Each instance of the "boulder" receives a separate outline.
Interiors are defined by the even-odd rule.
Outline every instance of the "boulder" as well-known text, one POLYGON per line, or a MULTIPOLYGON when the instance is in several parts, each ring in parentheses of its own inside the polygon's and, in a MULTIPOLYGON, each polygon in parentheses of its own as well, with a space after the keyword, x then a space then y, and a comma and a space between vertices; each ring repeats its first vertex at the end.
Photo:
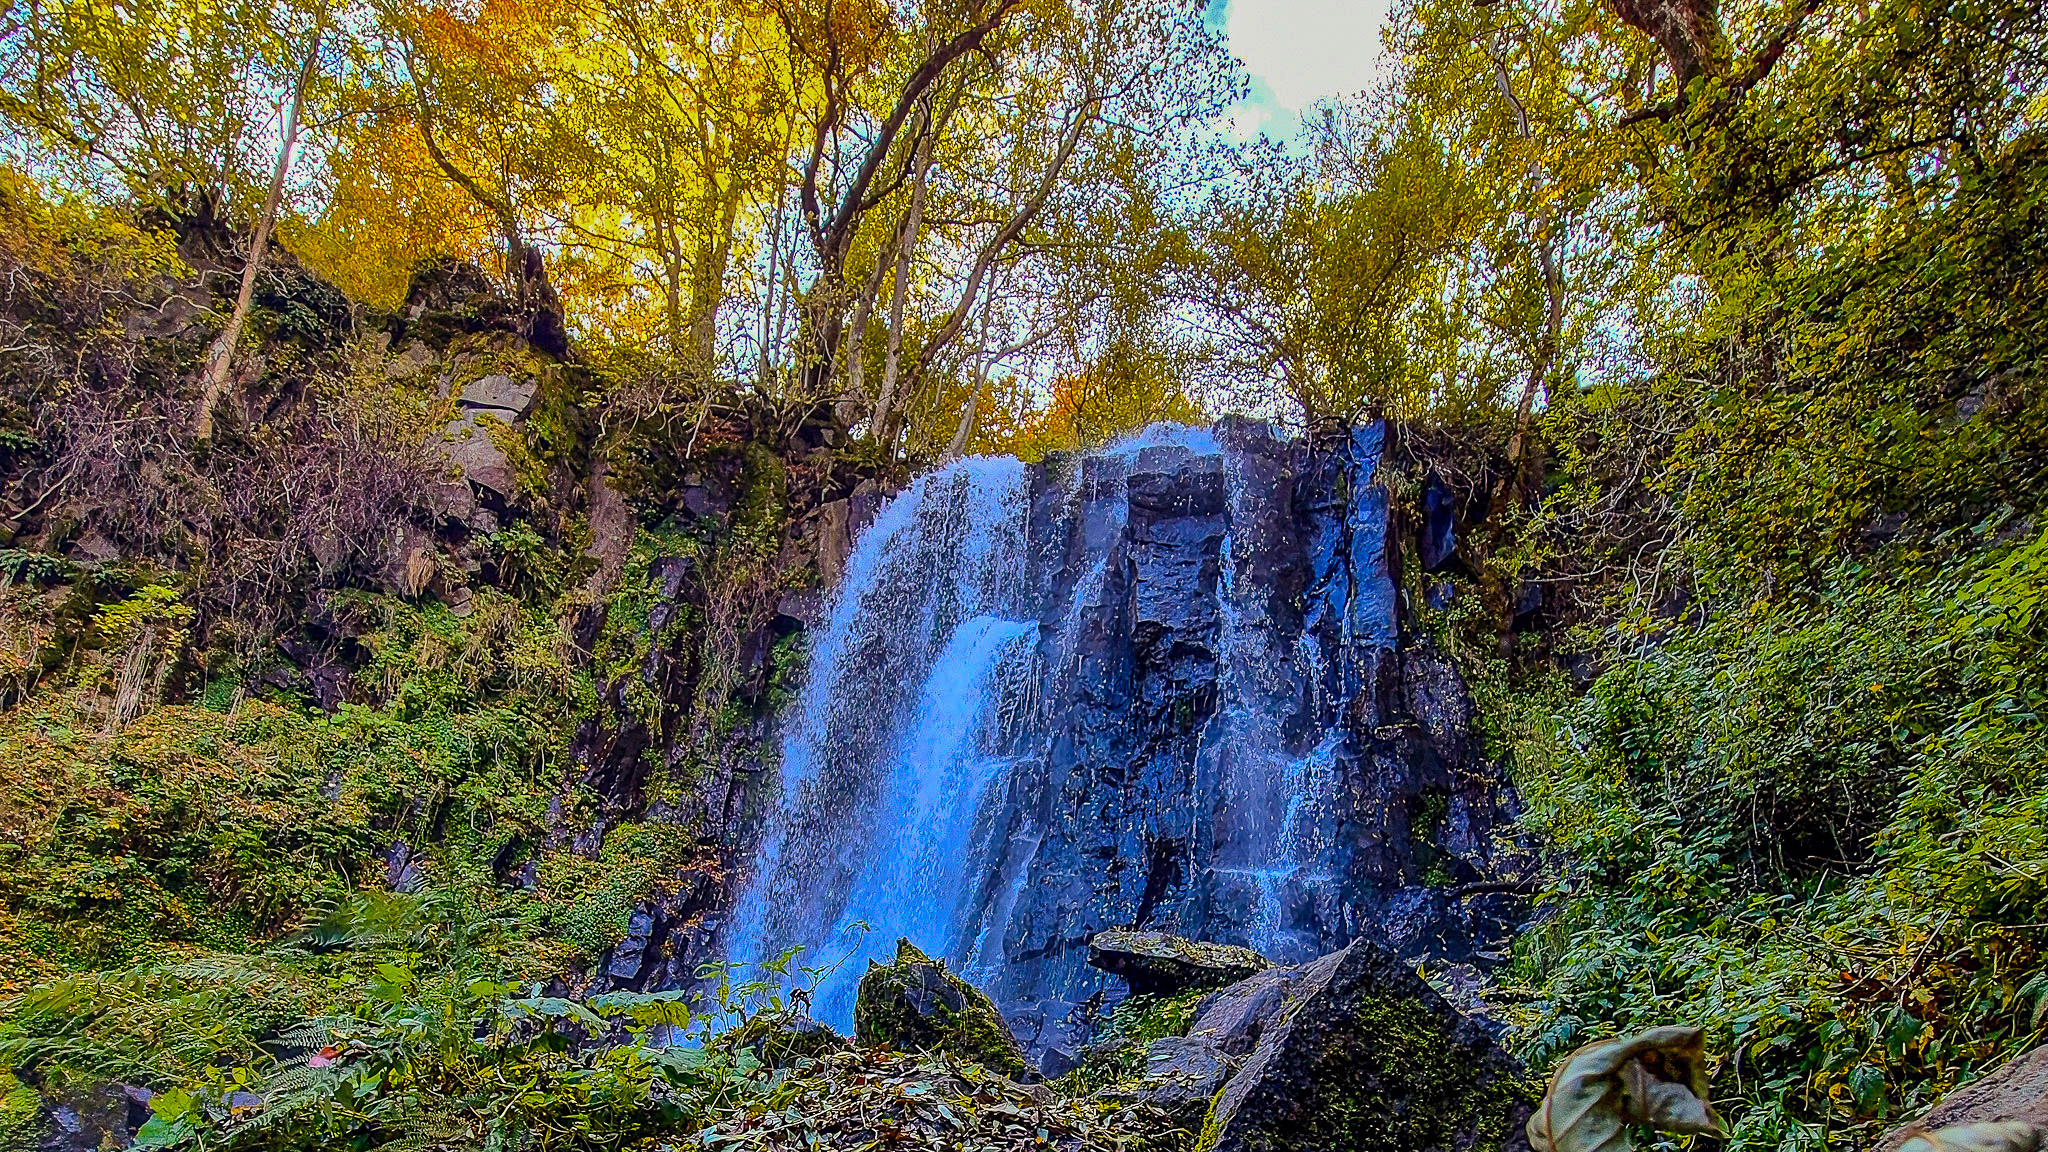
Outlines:
POLYGON ((494 442, 486 425, 478 422, 477 413, 473 411, 456 418, 445 428, 441 450, 450 463, 458 467, 464 478, 503 497, 510 497, 517 490, 517 476, 505 451, 494 442))
POLYGON ((137 1132, 151 1117, 149 1102, 153 1094, 146 1088, 124 1084, 103 1084, 82 1090, 68 1090, 41 1101, 42 1130, 32 1146, 39 1152, 98 1152, 106 1148, 127 1148, 137 1132))
POLYGON ((1192 1129, 1199 1129, 1217 1092, 1238 1072, 1264 1032, 1300 994, 1305 975, 1313 966, 1269 968, 1201 999, 1185 1036, 1156 1039, 1146 1049, 1144 1073, 1131 1090, 1132 1097, 1162 1109, 1192 1129))
POLYGON ((1459 1015, 1398 957, 1369 941, 1361 940, 1299 969, 1281 989, 1284 1009, 1265 1018, 1250 1058, 1215 1098, 1198 1147, 1204 1152, 1267 1152, 1339 1148, 1367 1152, 1435 1149, 1480 1152, 1527 1147, 1523 1129, 1542 1087, 1478 1025, 1459 1015))
POLYGON ((539 386, 538 379, 519 379, 503 374, 492 374, 480 378, 464 386, 460 399, 464 407, 495 410, 509 423, 512 419, 526 415, 531 408, 539 386))
POLYGON ((846 499, 824 503, 818 510, 816 525, 816 567, 821 585, 826 589, 835 589, 853 548, 853 536, 850 524, 850 505, 846 499))
POLYGON ((624 568, 635 535, 636 519, 634 512, 619 489, 609 482, 609 466, 601 459, 593 463, 587 487, 590 542, 584 554, 599 563, 585 585, 598 598, 602 598, 612 590, 624 568))
POLYGON ((1089 943, 1088 964, 1126 980, 1133 995, 1170 996, 1192 990, 1225 987, 1243 980, 1269 967, 1267 959, 1247 948, 1189 940, 1162 932, 1113 929, 1097 933, 1089 943))
POLYGON ((948 971, 943 964, 928 957, 906 939, 899 939, 895 962, 884 966, 873 962, 859 984, 854 1011, 856 1038, 863 1045, 909 1052, 940 1051, 1018 1079, 1028 1078, 1032 1072, 1001 1014, 983 993, 948 971))
POLYGON ((435 361, 434 352, 422 342, 415 340, 408 342, 384 362, 384 373, 388 378, 396 380, 409 380, 421 376, 435 361))
POLYGON ((1143 1075, 1130 1091, 1132 1098, 1160 1109, 1189 1131, 1199 1129, 1216 1094, 1238 1070, 1239 1062, 1224 1051, 1212 1038, 1191 1036, 1167 1037, 1153 1041, 1146 1049, 1143 1075))
POLYGON ((2012 1060, 1995 1071, 1947 1095, 1915 1122, 1890 1130, 1873 1145, 1872 1152, 1894 1152, 1916 1133, 1955 1126, 2011 1121, 2028 1122, 2041 1132, 2048 1133, 2048 1045, 2042 1045, 2012 1060))
POLYGON ((1232 1057, 1242 1057, 1251 1053, 1266 1028, 1299 993, 1304 974, 1310 966, 1267 969, 1205 998, 1198 1007, 1188 1035, 1211 1042, 1222 1052, 1232 1057))

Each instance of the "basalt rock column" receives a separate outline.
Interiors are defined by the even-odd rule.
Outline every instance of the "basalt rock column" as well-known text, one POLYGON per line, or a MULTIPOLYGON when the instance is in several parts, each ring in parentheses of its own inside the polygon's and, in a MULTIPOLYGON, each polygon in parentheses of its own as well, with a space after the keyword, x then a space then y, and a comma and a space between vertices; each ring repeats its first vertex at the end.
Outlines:
POLYGON ((1506 818, 1507 788, 1469 733, 1472 705, 1452 668, 1404 631, 1398 568, 1403 550, 1386 485, 1387 426, 1363 425, 1332 445, 1284 439, 1256 421, 1228 420, 1211 429, 1157 428, 1112 449, 1034 464, 970 460, 929 476, 894 501, 855 546, 784 743, 780 801, 730 954, 748 960, 782 943, 804 943, 835 960, 856 918, 875 928, 861 952, 880 957, 900 934, 989 990, 1032 1050, 1076 1043, 1082 1002, 1113 984, 1087 961, 1089 939, 1105 928, 1132 927, 1253 948, 1281 963, 1302 963, 1367 935, 1404 955, 1469 956, 1491 931, 1482 901, 1452 902, 1447 889, 1488 876, 1490 835, 1506 818))

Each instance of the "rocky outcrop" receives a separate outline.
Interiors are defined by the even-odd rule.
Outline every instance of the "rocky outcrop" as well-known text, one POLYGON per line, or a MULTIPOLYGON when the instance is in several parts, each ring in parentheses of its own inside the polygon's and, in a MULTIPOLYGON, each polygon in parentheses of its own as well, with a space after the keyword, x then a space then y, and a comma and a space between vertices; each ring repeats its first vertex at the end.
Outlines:
POLYGON ((1223 987, 1238 982, 1269 966, 1264 957, 1247 948, 1187 940, 1167 933, 1114 929, 1097 934, 1089 944, 1088 964, 1125 979, 1133 995, 1171 996, 1191 990, 1223 987))
POLYGON ((908 1052, 943 1052, 1021 1080, 1032 1072, 1001 1014, 983 993, 921 952, 907 940, 899 940, 895 962, 885 965, 871 963, 859 986, 854 1015, 856 1038, 864 1045, 908 1052))
POLYGON ((531 412, 542 383, 535 373, 524 373, 518 378, 502 373, 490 373, 463 385, 458 397, 458 414, 444 430, 444 451, 451 464, 470 482, 504 500, 517 495, 518 477, 510 457, 497 439, 504 433, 493 430, 514 428, 531 412))
MULTIPOLYGON (((1516 801, 1471 729, 1476 709, 1451 663, 1420 637, 1401 571, 1420 550, 1439 569, 1457 562, 1456 510, 1440 497, 1428 525, 1403 524, 1394 508, 1393 429, 1378 421, 1319 442, 1283 438, 1261 422, 1227 419, 1211 430, 1156 428, 1127 445, 1030 464, 969 460, 919 479, 860 536, 857 497, 821 504, 813 519, 817 564, 841 576, 828 602, 783 601, 817 628, 801 711, 783 718, 784 790, 761 851, 771 873, 752 889, 736 959, 840 940, 855 921, 879 926, 876 943, 906 935, 982 980, 1032 1056, 1063 1064, 1090 1043, 1096 994, 1118 995, 1106 968, 1131 967, 1135 991, 1179 985, 1089 947, 1107 929, 1166 933, 1302 964, 1366 935, 1405 957, 1486 965, 1500 957, 1525 905, 1501 880, 1496 833, 1512 823, 1516 801)), ((835 1021, 851 1002, 850 978, 820 988, 821 1013, 835 1021)))
POLYGON ((1946 1096, 1927 1113, 1912 1123, 1890 1130, 1872 1148, 1872 1152, 1896 1152, 1919 1133, 1964 1125, 2017 1122, 2033 1125, 2037 1132, 2048 1136, 2048 1045, 2040 1046, 2014 1059, 1992 1073, 1946 1096))
MULTIPOLYGON (((1391 509, 1387 424, 1360 426, 1332 445, 1283 439, 1259 422, 1226 420, 1214 428, 1112 453, 1050 461, 1032 474, 1030 523, 1040 600, 1042 743, 1018 748, 1023 765, 1005 780, 968 922, 1000 943, 1004 962, 989 987, 1013 1018, 1045 1022, 1024 1038, 1033 1052, 1084 1044, 1069 1018, 1102 981, 1088 966, 1088 941, 1114 924, 1249 947, 1298 964, 1368 935, 1407 957, 1490 963, 1522 917, 1523 901, 1499 890, 1454 891, 1498 877, 1495 836, 1516 811, 1511 789, 1471 731, 1475 708, 1451 662, 1406 630, 1400 565, 1418 547, 1391 509)), ((1458 546, 1446 505, 1421 534, 1434 567, 1448 566, 1458 546)))
POLYGON ((1133 1093, 1139 1098, 1185 1120, 1191 1128, 1200 1128, 1218 1091, 1240 1070, 1267 1029, 1283 1011, 1300 998, 1308 967, 1269 968, 1229 987, 1210 994, 1199 1003, 1186 1035, 1157 1039, 1147 1047, 1144 1077, 1133 1093))
POLYGON ((1249 1058, 1218 1095, 1202 1132, 1202 1152, 1270 1152, 1343 1148, 1395 1152, 1425 1148, 1485 1151, 1526 1146, 1522 1130, 1541 1091, 1522 1067, 1475 1024, 1459 1015, 1393 953, 1361 940, 1300 970, 1284 997, 1285 1009, 1267 1018, 1249 1058))
POLYGON ((63 1091, 44 1099, 41 1106, 41 1133, 33 1146, 37 1152, 97 1152, 105 1148, 127 1148, 133 1141, 136 1133, 151 1117, 152 1092, 144 1087, 117 1083, 63 1091))

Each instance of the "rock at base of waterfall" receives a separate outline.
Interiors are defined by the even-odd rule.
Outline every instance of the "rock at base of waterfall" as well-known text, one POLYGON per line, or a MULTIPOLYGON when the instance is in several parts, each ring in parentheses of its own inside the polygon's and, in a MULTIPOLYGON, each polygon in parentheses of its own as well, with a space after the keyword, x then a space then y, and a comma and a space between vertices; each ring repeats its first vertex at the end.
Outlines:
POLYGON ((1913 1123, 1891 1130, 1873 1146, 1872 1152, 1893 1152, 1918 1133, 1956 1126, 2015 1121, 2030 1123, 2048 1144, 2048 1045, 2043 1045, 2013 1060, 1988 1075, 1944 1097, 1932 1110, 1913 1123))
POLYGON ((1478 1025, 1460 1015, 1395 955, 1364 939, 1299 969, 1284 997, 1288 1006, 1265 1023, 1250 1057, 1215 1098, 1198 1147, 1204 1152, 1285 1152, 1341 1148, 1364 1150, 1440 1149, 1479 1152, 1527 1148, 1523 1127, 1540 1093, 1540 1085, 1478 1025))
POLYGON ((1126 980, 1133 995, 1173 996, 1185 991, 1230 986, 1269 967, 1269 962, 1255 951, 1242 947, 1193 941, 1165 933, 1114 928, 1095 934, 1089 945, 1088 964, 1126 980))
POLYGON ((1156 1039, 1146 1047, 1144 1069, 1138 1080, 1111 1091, 1161 1109, 1191 1131, 1200 1130, 1217 1093, 1243 1065, 1267 1027, 1297 998, 1311 965, 1268 968, 1226 988, 1203 995, 1194 1006, 1193 1017, 1184 1034, 1156 1039))
POLYGON ((929 958, 906 939, 899 939, 895 961, 887 965, 872 963, 859 984, 854 1011, 856 1039, 863 1045, 909 1052, 944 1052, 1020 1080, 1033 1074, 1001 1014, 983 993, 947 970, 943 963, 929 958))
POLYGON ((1185 1129, 1193 1132, 1201 1127, 1212 1100, 1238 1069, 1238 1064, 1210 1038, 1190 1036, 1159 1038, 1146 1047, 1144 1075, 1127 1095, 1134 1099, 1161 1109, 1185 1129))
POLYGON ((803 1059, 817 1060, 846 1049, 849 1041, 827 1025, 805 1016, 768 1012, 755 1016, 744 1025, 720 1037, 717 1042, 732 1051, 746 1050, 765 1066, 772 1069, 788 1067, 803 1059))

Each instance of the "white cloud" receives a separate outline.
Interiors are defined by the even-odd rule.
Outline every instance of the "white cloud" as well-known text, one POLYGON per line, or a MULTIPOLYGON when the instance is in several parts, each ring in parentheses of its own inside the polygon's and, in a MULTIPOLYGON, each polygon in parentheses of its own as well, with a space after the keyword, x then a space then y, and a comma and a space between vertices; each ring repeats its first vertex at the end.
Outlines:
POLYGON ((1300 128, 1300 119, 1294 112, 1279 106, 1263 83, 1254 80, 1247 95, 1228 109, 1218 130, 1223 139, 1232 144, 1248 144, 1263 135, 1274 140, 1288 139, 1300 128))
MULTIPOLYGON (((1388 0, 1227 0, 1223 23, 1231 51, 1244 62, 1247 72, 1264 86, 1275 106, 1297 114, 1321 98, 1352 95, 1369 87, 1381 48, 1379 33, 1388 11, 1388 0)), ((1261 102, 1255 82, 1254 105, 1261 102)))

